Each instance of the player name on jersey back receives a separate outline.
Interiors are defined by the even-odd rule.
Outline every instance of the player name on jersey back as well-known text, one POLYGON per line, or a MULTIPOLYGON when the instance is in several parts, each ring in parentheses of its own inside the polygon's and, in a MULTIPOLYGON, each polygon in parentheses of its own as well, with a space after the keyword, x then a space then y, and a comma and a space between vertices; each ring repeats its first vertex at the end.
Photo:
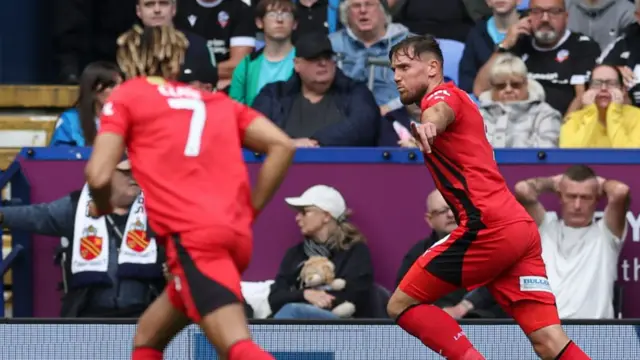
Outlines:
POLYGON ((193 88, 186 86, 176 85, 165 83, 167 84, 161 84, 157 88, 161 95, 171 98, 185 98, 198 99, 198 100, 202 98, 200 91, 193 88))

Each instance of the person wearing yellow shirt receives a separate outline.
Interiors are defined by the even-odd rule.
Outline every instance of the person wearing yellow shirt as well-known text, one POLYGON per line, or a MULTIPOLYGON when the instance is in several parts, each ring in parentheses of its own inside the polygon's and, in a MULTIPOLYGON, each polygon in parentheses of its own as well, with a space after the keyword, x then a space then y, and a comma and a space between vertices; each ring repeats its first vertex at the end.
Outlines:
POLYGON ((599 65, 593 70, 588 89, 582 97, 583 109, 571 113, 567 116, 560 133, 559 144, 561 148, 640 148, 640 108, 624 104, 623 78, 620 72, 614 67, 607 65, 599 65))

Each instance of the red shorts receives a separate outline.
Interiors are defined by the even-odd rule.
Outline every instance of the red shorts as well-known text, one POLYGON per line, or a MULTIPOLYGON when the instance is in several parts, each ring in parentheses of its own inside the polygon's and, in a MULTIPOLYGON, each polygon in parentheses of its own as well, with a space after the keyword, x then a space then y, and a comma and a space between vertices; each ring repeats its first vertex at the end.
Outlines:
POLYGON ((252 239, 250 234, 240 234, 228 228, 217 227, 186 232, 172 236, 166 241, 167 259, 169 269, 174 278, 167 285, 166 289, 170 300, 174 307, 183 312, 195 323, 200 322, 201 318, 221 307, 230 304, 243 302, 240 283, 242 273, 248 266, 252 250, 252 239))
MULTIPOLYGON (((461 287, 471 290, 486 285, 495 299, 506 312, 515 317, 513 304, 524 301, 555 305, 555 299, 546 276, 545 265, 541 256, 541 242, 538 228, 534 222, 521 221, 502 226, 477 230, 471 230, 459 227, 452 232, 449 237, 431 247, 414 263, 399 285, 400 290, 417 300, 430 304, 451 292, 461 287)), ((557 319, 548 319, 553 323, 560 323, 557 319)))

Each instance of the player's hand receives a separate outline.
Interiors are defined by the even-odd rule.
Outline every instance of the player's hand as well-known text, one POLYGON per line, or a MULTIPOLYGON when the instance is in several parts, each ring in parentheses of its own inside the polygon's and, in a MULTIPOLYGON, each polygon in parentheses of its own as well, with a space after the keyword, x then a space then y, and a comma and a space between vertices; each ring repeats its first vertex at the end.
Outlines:
POLYGON ((319 308, 325 309, 330 308, 332 304, 335 297, 329 294, 324 291, 309 289, 303 291, 304 297, 306 301, 315 306, 319 308))
POLYGON ((437 134, 437 130, 435 124, 429 122, 422 124, 417 124, 413 122, 411 124, 411 131, 418 144, 420 145, 422 151, 426 153, 431 153, 432 146, 434 141, 437 134))
POLYGON ((618 68, 622 75, 625 88, 630 89, 634 85, 636 80, 635 75, 633 71, 630 67, 626 66, 620 66, 618 68))
POLYGON ((513 48, 517 44, 519 37, 523 35, 527 35, 531 34, 532 25, 531 27, 530 17, 524 17, 514 24, 510 26, 504 39, 501 44, 503 48, 509 49, 513 48))
POLYGON ((319 145, 317 141, 312 139, 306 138, 299 138, 297 139, 293 139, 293 142, 296 147, 301 148, 310 148, 319 147, 319 145))
MULTIPOLYGON (((90 216, 92 218, 96 219, 101 217, 101 216, 105 215, 105 213, 101 213, 93 200, 91 200, 88 205, 88 210, 87 208, 88 216, 90 216)), ((111 205, 110 205, 111 207, 113 206, 111 205)))
POLYGON ((624 101, 624 94, 621 89, 620 89, 616 87, 613 87, 609 89, 610 96, 611 94, 611 99, 612 103, 618 104, 622 104, 624 101))
POLYGON ((167 263, 165 261, 162 265, 162 268, 163 274, 168 283, 170 281, 173 279, 173 276, 170 271, 167 263))
POLYGON ((581 100, 584 107, 588 106, 594 103, 597 93, 600 90, 594 89, 590 89, 586 91, 585 90, 581 100))

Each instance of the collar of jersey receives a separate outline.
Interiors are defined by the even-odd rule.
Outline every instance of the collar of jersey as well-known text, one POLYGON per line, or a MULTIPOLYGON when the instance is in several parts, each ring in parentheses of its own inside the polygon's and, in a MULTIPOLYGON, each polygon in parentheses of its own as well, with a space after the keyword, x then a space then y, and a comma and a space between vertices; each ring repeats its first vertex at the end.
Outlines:
POLYGON ((565 30, 565 32, 562 38, 554 47, 550 48, 541 48, 538 46, 536 44, 533 37, 531 38, 532 46, 535 50, 543 52, 548 51, 552 51, 556 49, 562 45, 569 37, 571 33, 569 30, 565 30))
POLYGON ((224 0, 218 0, 211 3, 205 2, 198 0, 195 1, 201 6, 207 8, 212 8, 218 6, 224 0))

